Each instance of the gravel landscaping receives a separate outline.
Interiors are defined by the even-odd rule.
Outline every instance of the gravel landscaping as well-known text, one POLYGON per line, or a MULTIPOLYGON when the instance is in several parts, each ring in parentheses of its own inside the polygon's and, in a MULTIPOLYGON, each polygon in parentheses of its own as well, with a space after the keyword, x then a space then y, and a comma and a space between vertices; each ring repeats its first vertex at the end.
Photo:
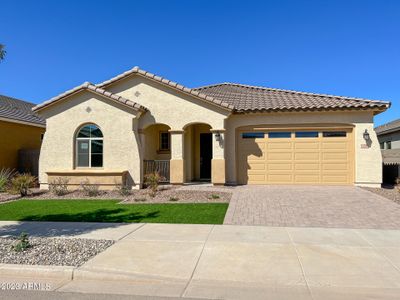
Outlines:
POLYGON ((21 197, 19 195, 15 195, 7 193, 0 193, 0 203, 5 202, 16 200, 17 199, 21 197))
POLYGON ((398 204, 400 204, 400 192, 398 188, 391 186, 386 186, 381 188, 377 188, 363 187, 363 189, 364 189, 384 197, 397 203, 398 204))
POLYGON ((124 196, 114 190, 110 191, 99 191, 99 195, 93 197, 89 197, 81 190, 72 191, 62 196, 58 196, 52 192, 46 191, 37 191, 31 196, 30 196, 23 199, 38 200, 50 199, 55 200, 60 199, 91 199, 95 200, 108 199, 120 199, 124 203, 128 203, 133 204, 142 203, 226 203, 230 201, 232 195, 231 188, 205 188, 177 187, 167 185, 169 186, 160 186, 158 191, 155 197, 150 197, 148 189, 140 189, 132 190, 129 195, 124 196))
POLYGON ((21 252, 17 252, 11 248, 19 241, 15 236, 14 238, 0 238, 0 263, 15 264, 44 265, 73 266, 77 267, 80 266, 93 257, 103 251, 115 242, 111 240, 70 239, 62 238, 47 238, 31 237, 29 240, 31 247, 21 252))

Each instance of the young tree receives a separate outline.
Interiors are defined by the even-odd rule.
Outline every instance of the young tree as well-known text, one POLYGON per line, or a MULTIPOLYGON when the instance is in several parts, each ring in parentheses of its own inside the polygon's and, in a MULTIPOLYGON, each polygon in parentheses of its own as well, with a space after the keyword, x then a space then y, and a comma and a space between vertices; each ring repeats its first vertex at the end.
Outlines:
POLYGON ((1 44, 0 45, 0 63, 3 59, 4 61, 4 59, 6 55, 5 45, 1 44))

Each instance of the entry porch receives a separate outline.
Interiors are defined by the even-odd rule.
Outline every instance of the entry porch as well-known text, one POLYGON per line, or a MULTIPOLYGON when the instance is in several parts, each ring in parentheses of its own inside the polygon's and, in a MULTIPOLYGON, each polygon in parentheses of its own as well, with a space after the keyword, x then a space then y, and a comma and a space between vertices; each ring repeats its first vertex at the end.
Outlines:
POLYGON ((202 123, 196 123, 185 126, 182 130, 175 130, 165 124, 154 124, 140 130, 142 166, 142 180, 147 174, 156 172, 160 174, 162 178, 161 182, 165 183, 178 184, 176 185, 197 181, 210 182, 216 185, 225 184, 224 134, 224 129, 214 130, 210 125, 202 123))

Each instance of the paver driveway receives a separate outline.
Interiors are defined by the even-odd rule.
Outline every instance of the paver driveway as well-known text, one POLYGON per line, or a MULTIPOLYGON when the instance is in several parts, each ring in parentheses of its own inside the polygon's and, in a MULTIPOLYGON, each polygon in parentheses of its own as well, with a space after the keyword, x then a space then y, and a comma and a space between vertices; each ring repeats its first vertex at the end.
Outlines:
POLYGON ((224 224, 257 225, 299 227, 324 227, 349 228, 400 229, 400 205, 380 196, 358 187, 347 186, 241 186, 233 189, 234 193, 225 219, 224 224))

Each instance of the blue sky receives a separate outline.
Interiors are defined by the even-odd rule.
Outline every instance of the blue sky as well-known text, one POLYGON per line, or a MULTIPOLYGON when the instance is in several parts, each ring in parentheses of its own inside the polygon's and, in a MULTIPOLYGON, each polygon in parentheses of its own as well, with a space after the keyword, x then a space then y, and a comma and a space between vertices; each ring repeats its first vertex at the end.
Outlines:
POLYGON ((343 1, 296 1, 292 0, 262 1, 172 1, 100 1, 14 1, 1 2, 0 17, 1 22, 0 43, 6 44, 7 54, 6 60, 0 64, 0 93, 38 103, 52 97, 85 81, 96 83, 110 78, 137 65, 146 70, 191 87, 220 82, 233 82, 279 88, 392 101, 392 107, 386 112, 377 116, 375 121, 377 125, 400 117, 400 1, 381 0, 343 1))

